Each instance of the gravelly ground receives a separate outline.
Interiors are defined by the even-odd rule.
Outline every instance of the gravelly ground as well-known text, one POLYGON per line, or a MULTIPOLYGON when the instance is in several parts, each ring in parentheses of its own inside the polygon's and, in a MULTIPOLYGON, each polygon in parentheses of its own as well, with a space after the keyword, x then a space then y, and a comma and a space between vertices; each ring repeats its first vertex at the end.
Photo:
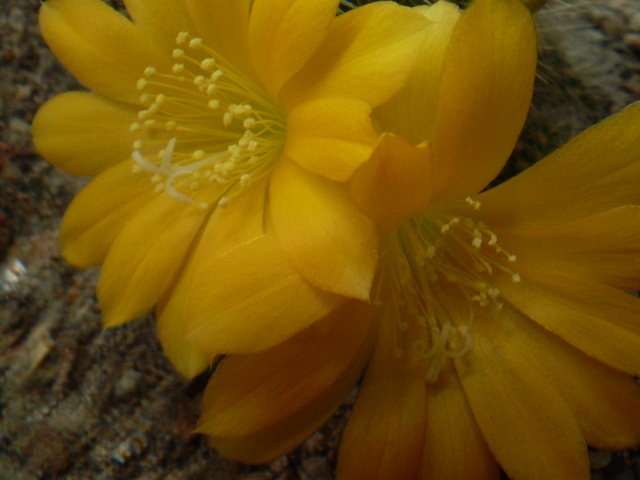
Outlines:
MULTIPOLYGON (((349 409, 349 400, 333 419, 294 453, 262 467, 248 467, 222 459, 206 447, 202 438, 190 434, 197 416, 199 400, 206 378, 189 384, 179 377, 162 355, 153 333, 153 323, 149 316, 120 328, 102 332, 99 309, 94 294, 98 270, 77 271, 68 267, 58 254, 57 229, 62 213, 84 180, 71 178, 40 159, 30 143, 29 124, 38 107, 56 93, 80 87, 59 65, 40 40, 37 24, 37 0, 2 0, 0 7, 0 267, 0 435, 0 480, 67 479, 235 479, 330 480, 335 460, 335 449, 349 409)), ((501 179, 518 172, 588 126, 640 98, 640 3, 636 0, 567 1, 554 3, 538 15, 542 40, 539 79, 530 117, 516 152, 501 179)), ((593 479, 640 480, 640 452, 592 452, 593 479)))

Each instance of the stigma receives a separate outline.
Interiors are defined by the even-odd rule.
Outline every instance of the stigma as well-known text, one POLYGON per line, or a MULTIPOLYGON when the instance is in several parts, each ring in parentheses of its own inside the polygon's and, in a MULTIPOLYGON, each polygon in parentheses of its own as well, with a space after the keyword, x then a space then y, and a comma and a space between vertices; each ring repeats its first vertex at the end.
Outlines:
MULTIPOLYGON (((374 289, 374 301, 380 307, 382 321, 393 323, 394 339, 393 349, 397 357, 406 357, 411 364, 423 370, 427 382, 435 383, 445 362, 465 356, 473 349, 473 325, 479 309, 498 310, 503 308, 500 290, 491 281, 499 275, 508 276, 513 283, 521 282, 521 277, 513 268, 517 261, 517 257, 500 246, 498 237, 488 226, 469 217, 452 216, 433 210, 406 220, 389 239, 379 279, 374 289)), ((468 198, 467 203, 473 211, 481 208, 480 202, 468 198)))
POLYGON ((224 208, 235 195, 256 180, 268 174, 282 151, 286 128, 283 114, 262 88, 230 62, 203 43, 202 39, 193 37, 187 32, 179 32, 171 55, 175 62, 169 71, 161 71, 152 66, 146 67, 136 86, 140 93, 141 108, 136 121, 130 125, 130 130, 138 136, 132 145, 133 173, 147 174, 154 190, 159 194, 166 194, 183 203, 199 201, 201 205, 215 204, 224 208))

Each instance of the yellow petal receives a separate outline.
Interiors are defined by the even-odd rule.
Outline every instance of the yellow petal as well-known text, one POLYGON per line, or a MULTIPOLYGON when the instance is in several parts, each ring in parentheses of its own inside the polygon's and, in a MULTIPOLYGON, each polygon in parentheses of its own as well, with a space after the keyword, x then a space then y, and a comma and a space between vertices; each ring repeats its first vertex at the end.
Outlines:
POLYGON ((255 239, 264 234, 264 206, 268 179, 264 178, 243 188, 242 192, 234 197, 225 208, 217 208, 211 215, 196 242, 197 244, 180 274, 176 284, 170 288, 170 292, 159 302, 156 312, 158 336, 166 355, 179 372, 187 378, 194 378, 212 363, 212 354, 206 354, 192 342, 187 340, 187 325, 185 311, 193 276, 201 259, 220 256, 237 246, 255 239))
POLYGON ((449 365, 442 369, 436 384, 427 386, 426 434, 420 470, 418 477, 421 480, 500 480, 500 469, 493 455, 489 450, 474 418, 455 370, 449 365))
POLYGON ((414 147, 399 137, 387 134, 382 136, 369 161, 354 175, 348 186, 351 194, 357 206, 386 231, 392 231, 403 221, 411 216, 426 211, 430 203, 433 165, 430 145, 428 143, 414 147))
POLYGON ((51 163, 74 175, 95 175, 104 170, 129 157, 133 150, 134 135, 129 131, 129 127, 137 118, 137 110, 126 104, 112 101, 95 93, 79 92, 68 92, 57 96, 47 102, 38 111, 32 123, 32 135, 37 151, 51 163))
POLYGON ((186 204, 166 194, 160 194, 125 225, 112 244, 101 271, 97 292, 103 314, 103 322, 106 327, 117 326, 137 318, 152 308, 166 292, 173 281, 207 213, 201 210, 197 203, 186 204))
POLYGON ((316 321, 345 301, 344 297, 321 291, 302 279, 283 251, 274 233, 272 232, 240 245, 221 256, 200 254, 196 257, 184 316, 188 319, 188 339, 206 352, 215 353, 252 353, 269 348, 285 340, 316 321))
POLYGON ((226 62, 238 69, 245 75, 250 75, 253 69, 249 53, 248 40, 248 31, 249 17, 252 0, 185 0, 192 20, 199 34, 207 45, 218 53, 218 58, 224 58, 226 62))
POLYGON ((429 34, 424 41, 418 54, 419 58, 408 79, 406 84, 394 98, 378 107, 374 113, 375 118, 380 122, 382 130, 396 134, 402 137, 412 144, 416 145, 427 139, 433 140, 435 136, 436 120, 436 110, 437 92, 441 78, 442 66, 445 56, 446 49, 455 25, 460 16, 460 11, 457 5, 444 0, 441 0, 431 6, 426 6, 413 7, 434 23, 429 28, 429 34))
POLYGON ((464 357, 456 360, 456 365, 465 393, 474 416, 489 447, 504 470, 510 477, 520 480, 560 479, 567 480, 586 480, 590 478, 587 450, 573 413, 565 401, 551 385, 527 360, 527 352, 516 348, 497 325, 497 321, 480 311, 473 324, 473 349, 464 357))
POLYGON ((160 300, 156 309, 156 325, 158 338, 165 354, 177 371, 186 378, 191 379, 198 375, 208 368, 214 362, 214 356, 204 352, 186 339, 186 319, 183 315, 185 308, 190 283, 189 279, 193 271, 193 262, 188 260, 186 264, 178 274, 176 280, 170 287, 166 295, 160 300))
POLYGON ((537 224, 523 228, 502 230, 495 229, 502 247, 511 252, 517 252, 518 262, 552 271, 564 272, 570 275, 587 278, 625 290, 640 290, 640 206, 623 206, 565 223, 548 225, 537 224))
POLYGON ((522 352, 526 352, 529 359, 534 362, 546 379, 554 386, 567 402, 575 414, 579 425, 587 443, 595 448, 616 450, 634 447, 640 444, 640 387, 632 376, 615 370, 587 356, 509 307, 504 307, 499 316, 499 326, 512 343, 522 352))
POLYGON ((397 357, 394 352, 394 342, 395 326, 389 318, 383 318, 375 351, 363 381, 357 400, 342 438, 338 458, 337 480, 382 480, 413 479, 417 474, 423 449, 426 417, 426 399, 424 371, 411 365, 409 355, 397 357))
POLYGON ((325 38, 329 25, 336 15, 339 0, 254 0, 252 7, 249 25, 248 38, 254 65, 264 86, 274 99, 278 98, 278 93, 283 84, 301 69, 325 38))
POLYGON ((282 94, 288 106, 312 99, 327 97, 343 97, 361 100, 374 107, 389 99, 401 88, 417 59, 417 53, 427 36, 430 22, 421 14, 391 2, 376 2, 353 10, 336 18, 330 27, 325 41, 303 69, 284 88, 282 94))
POLYGON ((301 166, 310 171, 336 181, 347 181, 356 169, 369 158, 378 136, 371 124, 370 115, 370 107, 365 103, 358 100, 343 98, 323 98, 298 105, 287 115, 287 139, 284 153, 301 166))
POLYGON ((433 145, 436 164, 436 190, 433 201, 444 201, 467 196, 479 192, 499 173, 513 150, 528 111, 533 89, 537 58, 535 27, 530 13, 519 0, 475 0, 456 24, 445 56, 437 103, 437 132, 433 145))
POLYGON ((102 263, 113 241, 126 223, 157 195, 153 190, 149 177, 132 173, 133 161, 127 161, 114 166, 102 173, 90 182, 74 199, 64 215, 60 230, 60 242, 63 257, 74 266, 84 268, 102 263))
POLYGON ((246 463, 263 463, 289 451, 320 427, 339 405, 361 374, 371 349, 371 306, 353 301, 276 347, 261 353, 250 355, 232 355, 223 360, 209 383, 203 399, 202 414, 197 431, 211 435, 210 443, 224 455, 246 463))
POLYGON ((499 186, 484 193, 478 198, 483 203, 483 215, 487 215, 487 221, 497 221, 515 226, 532 225, 536 223, 561 223, 623 205, 640 204, 640 191, 637 180, 640 176, 640 101, 592 127, 573 139, 566 145, 517 176, 499 186))
POLYGON ((172 64, 156 48, 145 33, 120 14, 99 0, 47 0, 40 9, 40 28, 47 43, 53 52, 78 80, 102 94, 115 100, 137 104, 139 100, 139 92, 136 87, 137 80, 143 76, 144 69, 148 66, 170 69, 172 64))
POLYGON ((614 368, 636 375, 640 374, 640 299, 620 290, 591 281, 554 272, 519 265, 518 272, 522 278, 521 283, 512 283, 510 279, 496 278, 494 283, 501 291, 502 296, 524 314, 587 354, 614 368))
POLYGON ((243 188, 241 192, 233 198, 225 208, 217 208, 210 217, 200 243, 201 254, 208 258, 214 258, 220 256, 239 245, 256 239, 264 234, 265 213, 268 182, 267 176, 243 188))
POLYGON ((359 211, 350 198, 346 185, 333 182, 308 172, 285 158, 275 168, 272 174, 270 189, 271 212, 273 223, 283 248, 295 267, 305 279, 315 286, 324 290, 355 298, 364 299, 368 298, 377 260, 378 237, 372 221, 359 211))
POLYGON ((161 52, 169 56, 176 46, 176 38, 179 32, 186 31, 196 35, 196 30, 192 22, 184 0, 124 0, 125 6, 132 20, 152 38, 154 43, 160 48, 161 52))

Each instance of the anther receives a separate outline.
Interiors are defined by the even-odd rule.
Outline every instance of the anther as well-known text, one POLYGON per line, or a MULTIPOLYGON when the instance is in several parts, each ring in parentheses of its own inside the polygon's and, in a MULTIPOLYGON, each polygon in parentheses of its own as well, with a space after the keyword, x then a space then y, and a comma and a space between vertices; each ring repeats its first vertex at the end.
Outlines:
POLYGON ((177 63, 173 65, 172 70, 174 73, 178 73, 183 72, 185 68, 184 64, 177 64, 177 63))
POLYGON ((146 79, 142 78, 141 78, 137 81, 136 86, 138 90, 140 90, 144 89, 148 83, 146 79))
MULTIPOLYGON (((202 60, 200 64, 201 69, 208 71, 213 69, 216 63, 215 59, 211 58, 207 58, 203 60, 202 60)), ((216 80, 212 78, 214 81, 216 80)))
POLYGON ((185 53, 184 50, 180 49, 177 48, 172 51, 172 57, 175 59, 183 58, 185 57, 185 53))
POLYGON ((193 38, 189 43, 189 47, 194 49, 198 48, 202 46, 202 39, 200 38, 193 38))
POLYGON ((145 76, 150 77, 156 74, 157 72, 157 70, 153 67, 149 66, 145 68, 144 72, 145 76))
POLYGON ((178 34, 176 39, 176 43, 180 45, 185 43, 189 37, 189 33, 184 31, 178 34))

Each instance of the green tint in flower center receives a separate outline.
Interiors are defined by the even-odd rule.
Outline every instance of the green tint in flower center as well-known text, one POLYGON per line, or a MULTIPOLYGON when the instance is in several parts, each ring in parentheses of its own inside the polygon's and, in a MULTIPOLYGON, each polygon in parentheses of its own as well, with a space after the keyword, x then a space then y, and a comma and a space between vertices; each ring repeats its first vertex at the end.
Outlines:
POLYGON ((245 186, 268 173, 281 152, 285 136, 285 118, 262 89, 203 43, 200 38, 193 38, 186 32, 181 32, 176 39, 179 48, 174 49, 172 56, 176 61, 171 72, 162 72, 151 66, 147 67, 137 86, 142 93, 140 99, 144 107, 138 113, 139 120, 130 126, 130 130, 140 134, 133 146, 134 172, 150 172, 157 193, 164 192, 185 203, 193 203, 196 191, 207 189, 205 195, 197 195, 205 209, 215 200, 222 207, 245 186))
MULTIPOLYGON (((397 357, 409 355, 411 362, 425 369, 427 382, 435 382, 446 358, 462 357, 473 347, 472 328, 475 308, 501 309, 500 290, 491 283, 492 275, 508 275, 514 283, 521 282, 520 275, 507 266, 517 258, 499 246, 497 235, 481 222, 476 222, 470 218, 452 217, 433 211, 406 220, 390 239, 381 277, 375 290, 375 301, 383 308, 383 318, 392 319, 395 325, 394 349, 397 357)), ((467 198, 467 203, 476 210, 481 207, 478 201, 467 198)))

